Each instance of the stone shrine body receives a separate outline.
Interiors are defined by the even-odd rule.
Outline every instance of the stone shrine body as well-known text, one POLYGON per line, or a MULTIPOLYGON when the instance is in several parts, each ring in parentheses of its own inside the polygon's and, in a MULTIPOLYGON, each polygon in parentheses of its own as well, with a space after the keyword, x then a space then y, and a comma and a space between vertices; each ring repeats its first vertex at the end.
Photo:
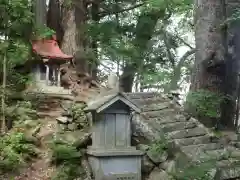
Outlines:
POLYGON ((141 180, 141 160, 142 152, 135 149, 137 148, 131 146, 131 110, 138 112, 141 110, 134 104, 123 94, 119 92, 113 90, 103 95, 100 94, 98 98, 88 104, 86 111, 91 112, 93 116, 92 125, 92 146, 88 148, 87 152, 91 166, 92 167, 95 180, 118 180, 122 179, 141 180))
POLYGON ((52 39, 42 39, 33 41, 32 44, 33 51, 37 56, 33 64, 33 70, 35 85, 36 85, 35 90, 39 92, 46 93, 67 94, 71 94, 70 90, 62 88, 61 85, 61 65, 70 61, 73 57, 68 55, 64 54, 59 47, 55 38, 54 36, 52 39))

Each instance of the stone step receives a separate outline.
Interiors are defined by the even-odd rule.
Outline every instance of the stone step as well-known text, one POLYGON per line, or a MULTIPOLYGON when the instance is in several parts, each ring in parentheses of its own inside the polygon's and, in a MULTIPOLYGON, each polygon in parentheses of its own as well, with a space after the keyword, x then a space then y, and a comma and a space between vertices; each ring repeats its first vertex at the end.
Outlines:
POLYGON ((176 114, 178 115, 175 115, 163 117, 151 118, 145 120, 148 121, 152 122, 152 121, 156 122, 161 126, 173 123, 183 122, 187 122, 185 116, 181 114, 176 114))
POLYGON ((156 111, 143 112, 142 114, 146 117, 149 118, 164 117, 170 116, 174 114, 177 114, 175 109, 168 109, 170 108, 156 111))
POLYGON ((234 159, 238 159, 239 162, 240 160, 240 150, 236 149, 237 150, 232 150, 224 148, 225 149, 214 150, 206 151, 205 154, 210 157, 212 158, 216 157, 217 158, 223 156, 229 159, 229 158, 234 159))
POLYGON ((226 161, 226 166, 224 166, 218 169, 218 171, 217 171, 215 179, 223 180, 236 179, 234 178, 238 179, 240 176, 240 165, 239 161, 234 163, 230 163, 229 160, 225 160, 229 162, 227 163, 226 161))
POLYGON ((156 104, 144 105, 141 107, 143 112, 147 112, 152 111, 162 110, 168 108, 173 108, 174 106, 174 104, 170 102, 164 102, 156 104))
POLYGON ((210 159, 208 160, 212 159, 213 161, 216 160, 220 160, 224 158, 229 158, 230 156, 229 152, 224 148, 220 149, 212 150, 207 150, 203 152, 200 155, 199 153, 199 158, 197 154, 195 158, 194 156, 195 160, 197 158, 199 159, 201 158, 210 159))
POLYGON ((160 95, 159 93, 147 92, 138 92, 136 93, 124 93, 126 96, 132 99, 141 99, 152 98, 157 96, 161 96, 160 95))
POLYGON ((223 149, 223 145, 219 143, 209 143, 207 144, 201 144, 195 145, 183 146, 180 148, 182 152, 186 154, 187 156, 191 157, 191 159, 195 160, 199 160, 199 157, 205 157, 205 151, 216 150, 223 149))
POLYGON ((176 115, 173 117, 168 117, 163 119, 159 118, 151 118, 149 119, 144 116, 143 115, 142 120, 149 124, 150 126, 155 128, 156 129, 161 130, 163 133, 162 127, 169 125, 172 125, 176 123, 185 123, 187 122, 184 116, 182 115, 176 115))
POLYGON ((169 104, 169 99, 165 99, 161 97, 154 97, 154 98, 138 99, 132 99, 133 102, 137 105, 141 107, 152 105, 159 105, 157 104, 168 102, 169 104))
POLYGON ((204 144, 211 143, 211 140, 209 136, 208 135, 204 135, 204 136, 193 137, 180 139, 176 139, 173 141, 177 144, 176 145, 182 146, 195 145, 200 144, 204 144))
POLYGON ((181 130, 177 131, 173 131, 169 133, 167 133, 167 137, 171 139, 180 139, 194 137, 203 136, 207 134, 207 132, 204 128, 200 127, 196 127, 196 128, 181 130))
POLYGON ((37 112, 37 114, 39 118, 43 118, 47 117, 54 118, 61 116, 62 112, 63 111, 54 111, 50 112, 37 112))
POLYGON ((180 130, 189 129, 197 127, 197 123, 195 122, 175 122, 173 123, 169 123, 161 126, 162 130, 165 132, 179 131, 180 130))

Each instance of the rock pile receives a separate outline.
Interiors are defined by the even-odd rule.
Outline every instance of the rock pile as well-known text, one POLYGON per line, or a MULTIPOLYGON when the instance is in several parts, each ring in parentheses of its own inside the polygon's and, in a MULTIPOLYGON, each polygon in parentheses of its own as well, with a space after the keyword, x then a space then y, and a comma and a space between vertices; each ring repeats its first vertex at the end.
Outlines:
POLYGON ((67 131, 71 131, 80 130, 88 126, 87 116, 85 114, 82 110, 85 106, 85 104, 83 103, 78 103, 77 105, 73 104, 69 107, 67 108, 63 108, 66 110, 61 114, 62 115, 56 118, 56 119, 58 123, 58 128, 59 132, 67 131))

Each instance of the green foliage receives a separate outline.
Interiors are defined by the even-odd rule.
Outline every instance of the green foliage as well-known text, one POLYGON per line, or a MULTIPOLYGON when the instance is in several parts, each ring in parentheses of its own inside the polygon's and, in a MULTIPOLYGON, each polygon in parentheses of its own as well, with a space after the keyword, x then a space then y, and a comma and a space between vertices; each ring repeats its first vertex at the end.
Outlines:
POLYGON ((54 141, 52 145, 51 144, 52 154, 52 163, 55 163, 57 166, 57 170, 56 174, 52 177, 52 180, 73 180, 77 178, 78 177, 82 177, 84 173, 84 171, 82 170, 80 162, 81 162, 81 154, 76 148, 76 147, 60 142, 54 141))
POLYGON ((228 25, 232 23, 238 22, 240 19, 240 12, 239 8, 237 9, 236 9, 232 15, 228 18, 227 18, 223 24, 222 25, 224 28, 226 24, 227 25, 228 25))
POLYGON ((52 37, 55 33, 55 31, 50 28, 49 28, 45 26, 41 27, 36 28, 34 35, 35 37, 39 39, 48 38, 52 38, 52 37))
POLYGON ((190 164, 188 165, 175 173, 172 174, 173 178, 176 180, 212 180, 213 178, 211 175, 211 171, 215 168, 215 164, 216 160, 205 160, 207 161, 195 162, 197 163, 192 162, 188 163, 190 164))
POLYGON ((33 22, 33 18, 32 5, 32 1, 26 0, 14 0, 10 1, 6 0, 1 0, 0 3, 0 33, 3 35, 7 35, 9 39, 15 38, 20 39, 22 39, 22 37, 26 37, 29 33, 28 29, 30 28, 31 31, 31 26, 33 22))
POLYGON ((16 131, 12 131, 7 134, 3 136, 0 140, 0 173, 3 173, 9 171, 16 170, 23 165, 28 160, 32 157, 36 156, 36 149, 34 145, 29 143, 26 138, 24 134, 21 132, 16 131))
POLYGON ((80 165, 76 164, 66 163, 64 163, 57 168, 57 173, 52 178, 52 180, 73 180, 77 178, 78 177, 82 177, 84 176, 84 172, 80 165))
MULTIPOLYGON (((29 41, 31 34, 33 23, 33 18, 34 16, 32 10, 32 1, 24 0, 12 0, 14 1, 1 0, 0 7, 0 34, 1 38, 0 43, 0 59, 3 60, 6 56, 6 69, 7 89, 4 90, 8 93, 4 95, 5 97, 11 95, 15 91, 23 90, 24 84, 28 82, 29 78, 27 75, 23 75, 16 71, 16 68, 23 65, 30 57, 31 47, 29 41)), ((0 74, 4 73, 3 72, 3 64, 1 61, 0 66, 0 74)))
POLYGON ((71 164, 75 164, 79 162, 80 161, 81 153, 78 151, 77 151, 76 147, 65 144, 59 143, 54 142, 52 146, 52 162, 58 165, 64 162, 67 162, 71 164))
POLYGON ((195 110, 198 115, 205 117, 216 118, 220 117, 220 107, 221 103, 225 98, 223 95, 219 94, 206 90, 199 90, 195 92, 190 92, 187 97, 186 106, 192 108, 194 107, 195 110))
POLYGON ((9 120, 11 119, 12 120, 16 123, 14 124, 20 125, 24 123, 25 121, 30 120, 37 120, 37 114, 36 110, 34 110, 30 101, 19 101, 15 104, 10 106, 7 106, 6 111, 6 119, 9 120))
POLYGON ((83 119, 85 119, 87 118, 83 118, 86 116, 84 111, 82 110, 87 106, 83 104, 74 104, 71 108, 71 113, 74 120, 79 122, 80 121, 83 119))
POLYGON ((151 145, 149 148, 149 151, 151 151, 151 153, 156 153, 161 154, 167 150, 168 149, 167 145, 168 145, 166 140, 164 139, 160 139, 162 140, 157 140, 153 143, 151 145))

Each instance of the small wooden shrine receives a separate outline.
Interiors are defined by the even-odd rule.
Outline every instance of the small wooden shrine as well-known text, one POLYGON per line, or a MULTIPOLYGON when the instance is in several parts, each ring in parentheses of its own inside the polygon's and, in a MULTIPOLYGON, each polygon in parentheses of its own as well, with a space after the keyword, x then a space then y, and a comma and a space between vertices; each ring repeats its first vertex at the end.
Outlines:
POLYGON ((113 89, 98 96, 98 97, 88 103, 87 111, 92 113, 92 146, 88 148, 87 153, 89 156, 89 161, 92 167, 95 179, 96 180, 118 179, 122 179, 141 180, 141 160, 142 152, 135 149, 137 148, 131 146, 131 111, 140 112, 140 109, 123 94, 116 89, 113 89))

